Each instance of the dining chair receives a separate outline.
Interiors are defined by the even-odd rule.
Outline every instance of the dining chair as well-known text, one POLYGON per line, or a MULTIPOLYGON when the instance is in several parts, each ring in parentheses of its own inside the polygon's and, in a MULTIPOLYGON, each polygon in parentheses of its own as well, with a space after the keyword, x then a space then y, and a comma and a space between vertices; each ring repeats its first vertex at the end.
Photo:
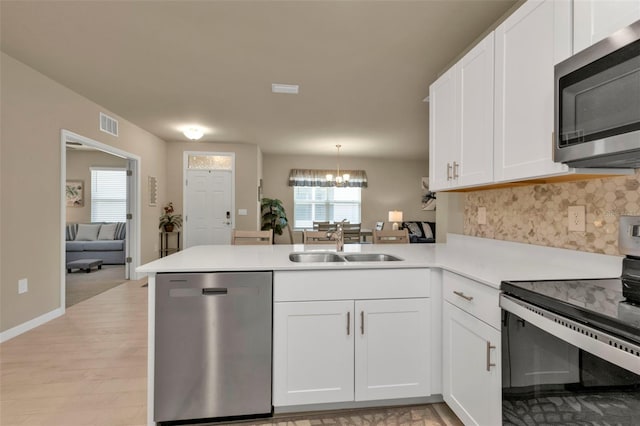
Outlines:
POLYGON ((232 245, 271 245, 273 242, 273 236, 272 231, 252 231, 232 230, 232 245))
POLYGON ((361 223, 354 224, 348 223, 342 224, 344 243, 361 243, 361 223))
POLYGON ((383 231, 373 230, 373 244, 408 244, 409 240, 408 229, 402 229, 400 230, 391 230, 383 231))
POLYGON ((303 244, 335 244, 335 240, 330 239, 327 235, 327 231, 312 231, 304 230, 303 235, 303 244))

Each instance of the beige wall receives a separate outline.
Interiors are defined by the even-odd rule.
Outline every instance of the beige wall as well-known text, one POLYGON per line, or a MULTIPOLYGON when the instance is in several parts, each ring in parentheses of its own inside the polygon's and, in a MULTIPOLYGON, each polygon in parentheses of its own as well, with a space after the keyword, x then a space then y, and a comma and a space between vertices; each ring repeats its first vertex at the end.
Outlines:
MULTIPOLYGON (((374 228, 377 221, 387 221, 389 210, 401 210, 405 220, 414 220, 435 221, 435 212, 421 210, 421 177, 428 176, 428 165, 426 160, 392 160, 365 158, 342 158, 340 162, 341 169, 365 170, 368 178, 368 188, 362 190, 362 226, 366 228, 374 228)), ((264 197, 277 198, 283 201, 289 219, 293 222, 293 190, 288 185, 288 179, 291 168, 332 169, 336 167, 336 157, 278 155, 264 154, 264 197)), ((286 232, 277 238, 277 242, 288 243, 286 232)), ((294 242, 301 242, 301 233, 296 233, 294 242)))
POLYGON ((67 149, 66 164, 66 180, 82 180, 84 183, 84 205, 81 207, 67 207, 66 212, 66 222, 79 223, 87 223, 91 222, 91 167, 120 167, 125 168, 128 160, 99 151, 90 151, 67 149))
POLYGON ((469 235, 591 252, 615 255, 619 254, 617 242, 618 236, 618 221, 620 215, 640 215, 640 169, 635 175, 600 179, 480 191, 465 194, 464 233, 469 235), (568 232, 568 206, 583 205, 586 211, 586 232, 568 232), (483 206, 487 208, 487 224, 481 226, 477 222, 477 208, 483 206))
POLYGON ((167 171, 166 180, 157 182, 159 186, 167 186, 167 201, 172 201, 176 212, 182 214, 183 210, 184 152, 189 151, 216 152, 235 152, 235 215, 234 220, 236 229, 247 230, 257 230, 259 217, 258 210, 257 195, 259 180, 259 167, 261 160, 261 153, 257 145, 247 144, 200 142, 189 143, 178 142, 168 142, 167 147, 167 171), (248 214, 244 216, 237 216, 238 209, 246 209, 248 214))
MULTIPOLYGON (((64 254, 61 250, 61 149, 61 129, 65 129, 134 154, 141 157, 141 181, 145 182, 148 175, 156 176, 161 180, 165 180, 166 158, 165 142, 3 53, 0 59, 1 112, 0 161, 2 214, 0 228, 2 239, 0 282, 0 330, 4 331, 56 309, 60 307, 60 272, 64 254), (105 112, 119 119, 120 137, 116 138, 98 130, 99 111, 105 112), (17 281, 22 278, 28 278, 29 292, 17 295, 17 281)), ((141 184, 142 191, 141 232, 141 263, 156 259, 157 222, 160 207, 148 207, 147 185, 141 184)), ((160 203, 165 201, 164 190, 160 188, 160 203)))

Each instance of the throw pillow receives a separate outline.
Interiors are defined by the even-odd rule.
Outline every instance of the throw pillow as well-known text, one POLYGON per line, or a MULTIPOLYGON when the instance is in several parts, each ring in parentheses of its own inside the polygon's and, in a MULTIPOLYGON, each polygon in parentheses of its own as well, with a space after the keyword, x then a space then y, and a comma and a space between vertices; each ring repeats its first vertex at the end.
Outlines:
POLYGON ((75 239, 77 241, 92 241, 97 240, 99 232, 101 225, 88 224, 79 224, 77 233, 75 239))
POLYGON ((425 238, 430 239, 431 239, 435 238, 433 234, 433 230, 432 230, 430 225, 429 222, 422 222, 422 227, 424 231, 425 237, 425 238))
POLYGON ((113 224, 105 224, 101 225, 100 230, 98 236, 98 240, 114 240, 114 237, 116 229, 117 224, 115 223, 111 223, 113 224))
POLYGON ((406 227, 411 235, 414 235, 419 238, 423 236, 423 231, 422 233, 421 226, 416 222, 404 222, 402 227, 406 227))

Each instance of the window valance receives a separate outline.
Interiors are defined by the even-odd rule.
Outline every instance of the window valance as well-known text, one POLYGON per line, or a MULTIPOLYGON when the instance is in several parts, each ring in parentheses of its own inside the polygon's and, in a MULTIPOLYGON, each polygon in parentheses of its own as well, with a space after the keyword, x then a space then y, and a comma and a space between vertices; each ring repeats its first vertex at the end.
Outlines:
MULTIPOLYGON (((336 169, 329 170, 311 169, 291 169, 289 177, 289 186, 325 187, 333 186, 333 183, 327 181, 326 176, 328 174, 336 175, 336 169)), ((357 187, 366 188, 368 185, 366 172, 363 170, 340 170, 341 174, 346 173, 350 175, 349 181, 343 186, 350 187, 357 187)))

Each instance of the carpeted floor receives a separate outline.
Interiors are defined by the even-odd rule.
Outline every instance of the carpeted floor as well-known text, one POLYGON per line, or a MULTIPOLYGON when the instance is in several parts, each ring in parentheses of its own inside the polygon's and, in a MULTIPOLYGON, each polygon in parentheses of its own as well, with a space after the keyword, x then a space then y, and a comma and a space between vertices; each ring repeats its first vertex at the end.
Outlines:
POLYGON ((103 265, 101 270, 93 270, 89 273, 77 270, 71 273, 66 273, 66 308, 95 296, 119 285, 125 282, 125 274, 124 265, 103 265))

